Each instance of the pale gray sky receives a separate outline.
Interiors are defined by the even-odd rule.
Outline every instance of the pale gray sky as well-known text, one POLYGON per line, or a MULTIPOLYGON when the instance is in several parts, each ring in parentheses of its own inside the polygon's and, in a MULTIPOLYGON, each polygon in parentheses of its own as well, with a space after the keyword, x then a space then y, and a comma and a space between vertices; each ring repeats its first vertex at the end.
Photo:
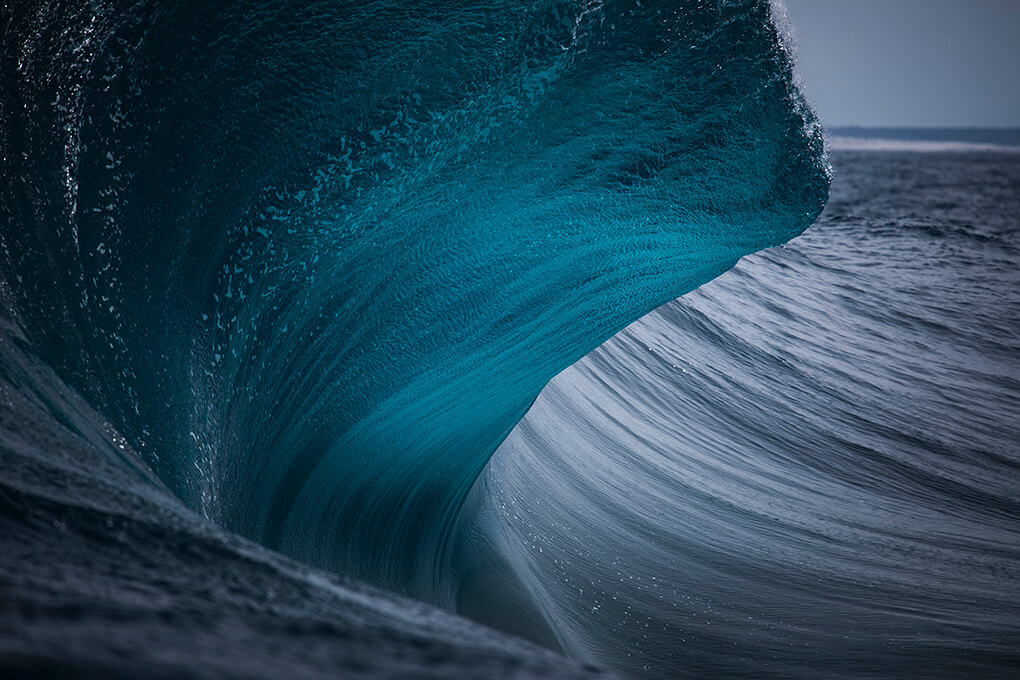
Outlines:
POLYGON ((924 127, 969 126, 1020 126, 1020 0, 785 0, 799 55, 798 66, 808 98, 827 126, 851 125, 924 127))

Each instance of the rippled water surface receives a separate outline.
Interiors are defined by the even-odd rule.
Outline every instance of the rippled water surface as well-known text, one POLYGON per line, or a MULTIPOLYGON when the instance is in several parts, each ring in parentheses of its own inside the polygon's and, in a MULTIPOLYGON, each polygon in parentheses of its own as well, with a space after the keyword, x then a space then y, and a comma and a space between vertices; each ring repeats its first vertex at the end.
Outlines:
POLYGON ((567 650, 637 677, 1012 677, 1020 657, 1020 154, 837 152, 831 201, 815 227, 787 245, 746 258, 731 272, 640 320, 554 380, 496 454, 487 472, 480 515, 495 551, 503 556, 567 650))
MULTIPOLYGON (((837 153, 829 207, 829 172, 820 125, 798 88, 790 49, 770 0, 565 0, 245 2, 18 0, 0 11, 0 676, 169 677, 598 677, 606 667, 628 677, 1010 677, 1018 664, 1020 395, 1020 155, 963 142, 898 145, 953 153, 837 153), (508 637, 400 595, 448 609, 552 649, 508 637)), ((856 148, 891 148, 883 136, 856 148)))

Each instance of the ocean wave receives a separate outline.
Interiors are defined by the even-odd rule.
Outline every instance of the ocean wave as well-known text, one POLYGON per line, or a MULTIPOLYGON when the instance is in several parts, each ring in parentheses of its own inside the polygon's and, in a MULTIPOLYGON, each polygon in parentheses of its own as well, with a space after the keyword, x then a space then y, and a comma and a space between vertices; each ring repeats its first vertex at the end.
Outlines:
POLYGON ((1020 570, 1018 485, 1020 461, 1020 344, 1018 156, 998 154, 836 153, 831 200, 815 227, 789 244, 745 258, 735 269, 638 321, 554 379, 494 456, 474 495, 474 514, 463 530, 469 553, 464 609, 473 616, 636 677, 1010 677, 1016 668, 1020 570))
POLYGON ((187 3, 21 3, 7 10, 4 50, 3 274, 6 306, 40 357, 102 413, 176 496, 217 523, 294 557, 437 602, 446 587, 448 537, 464 498, 488 458, 551 377, 648 310, 720 274, 746 253, 787 240, 808 226, 824 204, 828 183, 820 130, 792 82, 791 63, 764 2, 547 1, 487 3, 246 3, 200 8, 187 3))
POLYGON ((0 550, 0 668, 13 673, 152 676, 594 677, 593 663, 631 677, 1011 677, 1017 667, 1020 386, 1016 154, 833 151, 833 193, 816 227, 790 242, 820 214, 831 182, 821 129, 799 93, 772 2, 630 0, 305 3, 62 2, 27 0, 4 8, 0 65, 0 550), (411 595, 574 657, 578 663, 351 579, 411 595))

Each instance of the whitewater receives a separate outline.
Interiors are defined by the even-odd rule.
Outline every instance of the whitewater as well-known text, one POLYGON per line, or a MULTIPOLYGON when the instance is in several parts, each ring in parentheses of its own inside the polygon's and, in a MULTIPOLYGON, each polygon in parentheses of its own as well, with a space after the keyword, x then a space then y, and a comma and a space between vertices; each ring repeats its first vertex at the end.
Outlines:
POLYGON ((1017 153, 833 153, 834 186, 821 128, 797 87, 789 48, 771 2, 492 1, 476 3, 241 3, 199 8, 188 3, 26 2, 3 7, 0 73, 0 541, 0 668, 14 676, 139 677, 653 677, 909 677, 919 674, 1005 676, 1017 665, 1018 498, 1017 153))

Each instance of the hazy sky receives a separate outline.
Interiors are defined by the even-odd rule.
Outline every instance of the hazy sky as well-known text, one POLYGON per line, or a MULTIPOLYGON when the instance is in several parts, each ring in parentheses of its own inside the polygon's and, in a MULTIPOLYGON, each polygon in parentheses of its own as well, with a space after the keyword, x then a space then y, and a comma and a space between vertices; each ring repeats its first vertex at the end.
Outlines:
POLYGON ((1020 126, 1020 0, 785 0, 797 45, 799 69, 807 95, 826 125, 913 126, 1020 126))

